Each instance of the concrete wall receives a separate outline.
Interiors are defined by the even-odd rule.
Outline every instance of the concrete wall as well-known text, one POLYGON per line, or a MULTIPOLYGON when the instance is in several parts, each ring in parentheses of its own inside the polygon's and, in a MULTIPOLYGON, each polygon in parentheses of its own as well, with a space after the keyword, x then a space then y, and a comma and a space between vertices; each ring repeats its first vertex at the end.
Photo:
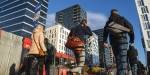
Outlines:
POLYGON ((3 31, 0 31, 0 75, 13 75, 8 73, 10 73, 10 71, 14 71, 17 66, 19 65, 20 61, 21 54, 22 48, 22 37, 15 35, 14 34, 3 31))

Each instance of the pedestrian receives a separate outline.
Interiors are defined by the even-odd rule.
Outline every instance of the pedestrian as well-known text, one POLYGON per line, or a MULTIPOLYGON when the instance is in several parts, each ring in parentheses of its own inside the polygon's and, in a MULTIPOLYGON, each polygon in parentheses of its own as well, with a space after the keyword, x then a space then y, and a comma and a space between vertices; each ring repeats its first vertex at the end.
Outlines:
POLYGON ((77 61, 77 67, 76 67, 72 69, 71 68, 71 72, 77 72, 81 74, 82 67, 84 66, 85 62, 85 53, 87 46, 86 42, 89 37, 93 35, 92 34, 91 30, 87 25, 87 20, 85 19, 83 19, 78 26, 75 27, 71 29, 71 31, 68 37, 77 37, 80 39, 74 39, 77 40, 77 43, 75 44, 79 45, 81 39, 82 42, 84 42, 84 46, 83 44, 80 46, 75 47, 77 48, 73 48, 74 54, 75 52, 75 57, 77 61))
POLYGON ((29 64, 29 68, 28 71, 29 69, 29 74, 27 75, 37 75, 38 72, 40 74, 38 75, 43 75, 43 67, 45 59, 47 49, 46 48, 44 42, 44 26, 40 25, 37 25, 33 32, 31 36, 32 42, 31 49, 30 47, 29 54, 29 61, 28 59, 30 66, 29 64))
POLYGON ((23 37, 23 41, 22 39, 23 44, 22 45, 22 49, 21 60, 18 72, 18 75, 21 75, 24 71, 26 75, 27 75, 27 71, 28 67, 27 68, 28 64, 27 65, 28 61, 28 53, 32 43, 31 41, 31 37, 29 36, 23 37))
POLYGON ((47 51, 47 54, 45 58, 45 63, 46 71, 46 75, 50 75, 50 69, 52 64, 55 64, 53 63, 54 61, 54 54, 56 49, 55 48, 51 43, 50 45, 48 38, 45 38, 44 41, 47 51))
POLYGON ((109 41, 112 47, 114 55, 116 59, 117 69, 117 75, 127 75, 127 52, 129 44, 132 45, 134 45, 134 34, 132 25, 127 21, 124 17, 120 16, 118 10, 114 9, 112 11, 111 9, 111 14, 108 21, 107 21, 105 26, 104 29, 104 35, 103 33, 104 38, 103 36, 104 47, 107 47, 108 46, 107 39, 109 34, 109 41), (129 39, 128 38, 129 35, 129 39), (129 40, 129 42, 127 41, 129 40))
POLYGON ((137 57, 138 55, 137 48, 136 50, 134 46, 129 46, 129 50, 127 51, 127 55, 128 61, 131 67, 132 75, 137 75, 137 71, 138 67, 137 68, 138 61, 137 57))

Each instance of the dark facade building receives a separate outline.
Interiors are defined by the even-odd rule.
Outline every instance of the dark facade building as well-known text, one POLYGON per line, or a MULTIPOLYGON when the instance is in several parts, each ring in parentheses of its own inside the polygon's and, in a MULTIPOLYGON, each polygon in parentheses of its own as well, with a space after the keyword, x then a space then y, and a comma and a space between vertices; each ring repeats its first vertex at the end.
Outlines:
POLYGON ((87 16, 86 11, 85 11, 77 4, 78 5, 74 5, 70 7, 63 10, 57 12, 56 14, 56 18, 55 19, 56 23, 59 23, 63 25, 67 28, 70 29, 75 26, 79 24, 80 21, 84 18, 84 19, 88 17, 87 16))
POLYGON ((104 29, 102 28, 103 29, 99 29, 92 31, 97 35, 98 35, 99 51, 99 59, 101 63, 99 64, 103 67, 107 67, 113 64, 114 64, 114 57, 113 52, 111 47, 110 45, 108 49, 104 49, 103 46, 103 35, 104 29))
POLYGON ((0 0, 0 28, 8 32, 11 32, 20 36, 25 36, 30 35, 34 27, 34 23, 33 21, 35 17, 35 12, 37 11, 35 11, 37 7, 38 4, 40 4, 40 11, 39 9, 40 13, 39 16, 40 16, 38 20, 38 23, 44 25, 46 24, 46 20, 48 7, 48 0, 0 0))
POLYGON ((100 64, 103 68, 105 65, 104 55, 103 44, 103 33, 104 29, 98 29, 93 31, 98 37, 99 51, 99 56, 100 64))

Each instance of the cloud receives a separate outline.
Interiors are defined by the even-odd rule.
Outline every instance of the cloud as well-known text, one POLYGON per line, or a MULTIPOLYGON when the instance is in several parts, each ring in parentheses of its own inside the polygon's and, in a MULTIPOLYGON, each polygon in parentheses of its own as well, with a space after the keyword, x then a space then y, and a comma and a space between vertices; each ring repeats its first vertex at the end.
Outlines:
POLYGON ((55 14, 53 13, 49 13, 48 15, 47 13, 46 25, 48 27, 54 24, 55 22, 55 14))
POLYGON ((107 20, 107 18, 104 14, 92 12, 87 12, 88 24, 92 30, 94 30, 98 29, 103 28, 107 20))
MULTIPOLYGON (((88 24, 92 30, 94 30, 98 29, 103 28, 106 22, 107 18, 104 14, 92 12, 87 12, 88 24)), ((55 22, 55 13, 49 13, 47 16, 46 26, 48 27, 54 24, 55 22)))

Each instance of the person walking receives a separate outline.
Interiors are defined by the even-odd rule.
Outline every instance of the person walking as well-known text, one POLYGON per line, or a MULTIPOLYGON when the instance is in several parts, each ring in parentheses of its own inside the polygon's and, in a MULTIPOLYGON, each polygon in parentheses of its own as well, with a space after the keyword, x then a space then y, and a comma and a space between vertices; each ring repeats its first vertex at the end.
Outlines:
POLYGON ((46 75, 50 75, 51 73, 50 72, 52 71, 49 71, 53 69, 49 69, 53 66, 52 65, 54 66, 54 54, 56 50, 54 46, 50 43, 49 42, 48 38, 45 38, 44 41, 47 51, 47 54, 45 58, 45 65, 46 71, 46 75))
POLYGON ((105 26, 104 28, 104 32, 103 37, 104 47, 107 47, 108 46, 107 39, 109 34, 109 41, 112 47, 114 55, 116 59, 117 69, 117 75, 127 75, 128 70, 127 69, 127 54, 128 46, 130 45, 134 45, 134 34, 132 25, 127 21, 124 17, 120 16, 118 10, 114 9, 112 11, 111 9, 111 14, 108 21, 107 21, 105 26), (129 37, 131 39, 128 39, 128 35, 129 37))
POLYGON ((43 75, 43 67, 45 59, 47 49, 46 48, 44 42, 44 26, 40 25, 37 25, 33 32, 31 36, 32 42, 31 49, 30 47, 29 54, 29 61, 28 59, 29 63, 28 62, 29 66, 28 73, 29 71, 28 75, 37 75, 38 72, 40 74, 38 75, 43 75))
POLYGON ((71 29, 71 31, 68 37, 77 37, 80 39, 76 39, 74 40, 78 42, 77 43, 75 43, 79 45, 80 41, 84 42, 84 45, 79 46, 75 48, 73 48, 75 55, 75 57, 77 61, 76 60, 77 64, 77 67, 76 67, 72 69, 71 68, 71 72, 77 72, 81 75, 82 67, 84 66, 85 62, 85 52, 87 48, 87 40, 91 35, 92 37, 92 33, 91 30, 87 25, 87 20, 85 19, 83 19, 78 26, 75 27, 71 29))
POLYGON ((28 63, 27 59, 28 61, 28 53, 32 43, 31 40, 30 36, 25 36, 27 37, 23 37, 22 42, 22 47, 21 60, 18 71, 17 75, 21 75, 21 74, 25 73, 25 75, 27 75, 27 72, 26 72, 28 68, 27 65, 28 67, 27 61, 28 63))

